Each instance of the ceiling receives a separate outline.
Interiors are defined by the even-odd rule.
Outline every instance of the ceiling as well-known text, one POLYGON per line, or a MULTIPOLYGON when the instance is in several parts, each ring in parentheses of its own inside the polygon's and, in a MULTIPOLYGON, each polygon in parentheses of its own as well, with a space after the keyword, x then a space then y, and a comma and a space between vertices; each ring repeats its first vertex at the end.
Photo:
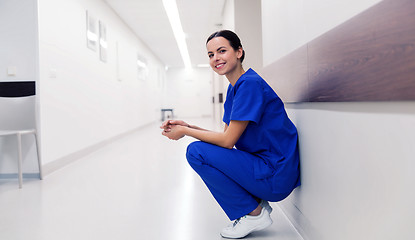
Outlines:
MULTIPOLYGON (((184 67, 184 63, 181 57, 173 32, 163 5, 162 0, 104 0, 136 34, 167 67, 184 67)), ((224 6, 226 0, 176 0, 179 13, 186 39, 192 66, 200 64, 207 64, 208 62, 205 45, 206 40, 209 35, 220 28, 223 19, 222 15, 224 6)))

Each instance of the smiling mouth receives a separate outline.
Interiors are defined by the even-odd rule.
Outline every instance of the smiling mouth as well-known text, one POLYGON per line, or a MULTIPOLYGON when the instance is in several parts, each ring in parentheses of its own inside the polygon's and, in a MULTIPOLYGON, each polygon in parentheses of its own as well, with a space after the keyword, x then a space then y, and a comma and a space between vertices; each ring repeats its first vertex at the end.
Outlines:
POLYGON ((217 65, 216 64, 215 68, 218 69, 222 68, 225 64, 226 63, 222 63, 217 65))

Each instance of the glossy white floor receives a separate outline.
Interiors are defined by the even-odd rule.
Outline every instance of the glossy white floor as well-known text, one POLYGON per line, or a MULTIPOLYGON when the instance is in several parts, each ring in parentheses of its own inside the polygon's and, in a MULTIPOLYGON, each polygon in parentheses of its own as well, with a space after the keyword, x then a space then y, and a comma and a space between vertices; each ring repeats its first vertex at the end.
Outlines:
MULTIPOLYGON (((229 221, 196 173, 190 168, 185 158, 186 145, 194 139, 187 138, 177 142, 169 140, 161 135, 158 123, 146 127, 113 143, 46 177, 42 181, 35 179, 25 179, 22 189, 18 189, 17 180, 0 180, 0 239, 5 240, 67 240, 89 240, 93 239, 108 240, 121 239, 130 240, 206 240, 221 239, 219 232, 229 221)), ((302 239, 288 221, 276 204, 271 204, 274 208, 272 215, 274 223, 270 228, 250 235, 246 238, 262 240, 268 239, 291 240, 302 239)), ((212 120, 196 119, 191 122, 207 128, 214 126, 212 120)))

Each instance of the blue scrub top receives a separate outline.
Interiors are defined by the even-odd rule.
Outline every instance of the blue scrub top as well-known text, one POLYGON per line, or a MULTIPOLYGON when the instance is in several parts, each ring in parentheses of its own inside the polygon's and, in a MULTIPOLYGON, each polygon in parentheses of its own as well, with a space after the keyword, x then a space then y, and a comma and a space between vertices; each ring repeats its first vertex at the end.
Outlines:
POLYGON ((278 193, 287 193, 292 191, 296 187, 300 185, 299 152, 298 151, 298 136, 296 128, 287 115, 282 101, 268 84, 253 70, 249 68, 237 81, 235 86, 229 85, 226 100, 224 106, 224 113, 223 120, 228 126, 231 120, 250 121, 247 127, 235 145, 236 149, 248 152, 260 158, 255 158, 254 170, 256 178, 261 179, 272 178, 273 187, 273 192, 278 193))

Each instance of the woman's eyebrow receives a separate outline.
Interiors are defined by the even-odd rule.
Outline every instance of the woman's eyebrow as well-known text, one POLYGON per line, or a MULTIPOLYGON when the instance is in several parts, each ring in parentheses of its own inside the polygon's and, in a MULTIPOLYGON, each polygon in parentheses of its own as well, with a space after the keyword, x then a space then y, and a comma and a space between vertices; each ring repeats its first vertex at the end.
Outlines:
MULTIPOLYGON (((216 51, 218 51, 223 48, 227 48, 223 46, 219 47, 216 51)), ((210 53, 214 53, 212 51, 208 51, 208 55, 210 53)))

